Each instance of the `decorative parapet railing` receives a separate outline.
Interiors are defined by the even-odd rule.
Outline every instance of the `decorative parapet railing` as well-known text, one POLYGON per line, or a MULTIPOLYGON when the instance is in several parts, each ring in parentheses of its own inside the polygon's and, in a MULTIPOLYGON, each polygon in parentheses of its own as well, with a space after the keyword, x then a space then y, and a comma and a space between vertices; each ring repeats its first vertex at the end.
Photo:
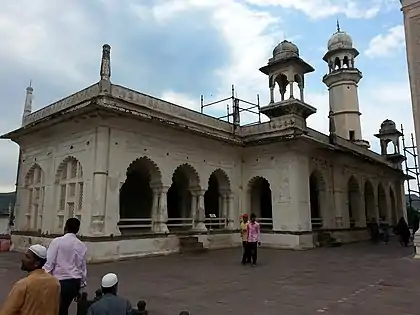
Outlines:
POLYGON ((205 224, 207 228, 207 229, 211 230, 218 229, 222 229, 226 228, 227 224, 227 218, 210 217, 205 219, 205 224))
POLYGON ((152 221, 151 218, 127 218, 125 219, 121 219, 118 223, 119 230, 120 229, 151 229, 152 225, 152 221))
POLYGON ((233 128, 233 124, 216 118, 166 101, 129 89, 119 85, 112 85, 111 93, 112 97, 125 101, 129 103, 141 106, 152 111, 167 115, 184 120, 188 121, 192 123, 205 126, 225 132, 232 133, 233 128))
POLYGON ((194 223, 192 218, 168 218, 167 223, 166 223, 168 228, 171 229, 190 229, 192 228, 194 223))
POLYGON ((261 227, 261 229, 265 229, 266 230, 270 229, 270 231, 273 227, 273 222, 272 218, 259 218, 258 221, 261 227))
POLYGON ((87 101, 97 96, 99 92, 99 84, 97 83, 65 98, 45 107, 38 110, 30 114, 24 118, 23 124, 26 125, 30 124, 54 114, 72 107, 79 104, 87 101))
MULTIPOLYGON (((392 167, 392 164, 386 160, 383 156, 371 150, 362 147, 352 142, 340 137, 336 136, 335 139, 335 145, 347 149, 356 153, 362 155, 366 156, 371 159, 378 162, 387 164, 392 167)), ((315 139, 325 144, 329 144, 329 136, 308 127, 307 132, 308 130, 307 136, 315 139)))
POLYGON ((321 218, 313 218, 311 219, 312 229, 314 230, 318 230, 322 228, 323 226, 323 219, 321 218))

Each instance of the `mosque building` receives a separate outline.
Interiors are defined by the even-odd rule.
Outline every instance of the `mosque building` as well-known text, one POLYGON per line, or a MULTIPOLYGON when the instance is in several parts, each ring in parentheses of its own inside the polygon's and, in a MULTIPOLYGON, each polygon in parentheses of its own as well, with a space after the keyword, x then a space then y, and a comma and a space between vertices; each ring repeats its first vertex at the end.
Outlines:
POLYGON ((406 178, 401 168, 404 157, 400 154, 399 139, 401 135, 393 121, 385 119, 376 135, 381 144, 381 154, 371 151, 362 133, 357 84, 363 77, 356 64, 357 51, 350 36, 339 29, 328 41, 328 50, 324 57, 327 72, 322 79, 329 91, 329 135, 307 127, 307 118, 316 113, 316 108, 305 102, 305 76, 314 71, 313 67, 300 58, 298 46, 286 40, 276 46, 267 64, 259 70, 269 78, 269 104, 261 107, 260 112, 268 117, 270 121, 247 125, 239 124, 238 108, 234 109, 233 122, 221 120, 138 92, 111 82, 110 45, 103 45, 99 82, 39 110, 31 112, 33 88, 28 86, 21 127, 2 136, 19 144, 20 152, 17 186, 17 200, 14 210, 15 222, 12 240, 15 250, 23 250, 35 243, 47 244, 56 236, 62 233, 65 221, 72 216, 81 219, 80 237, 87 244, 89 261, 102 261, 141 256, 177 252, 186 244, 209 249, 239 246, 241 241, 239 234, 240 215, 244 213, 256 213, 261 224, 263 246, 277 248, 308 249, 322 244, 326 240, 338 240, 342 243, 368 239, 367 221, 383 219, 393 225, 406 214, 403 183, 406 178))

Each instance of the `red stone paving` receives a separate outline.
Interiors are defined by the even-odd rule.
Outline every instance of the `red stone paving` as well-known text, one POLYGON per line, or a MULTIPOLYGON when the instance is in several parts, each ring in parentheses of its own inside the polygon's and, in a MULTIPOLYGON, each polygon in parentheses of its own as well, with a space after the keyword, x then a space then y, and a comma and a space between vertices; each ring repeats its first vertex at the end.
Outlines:
MULTIPOLYGON (((325 248, 306 251, 292 251, 268 249, 260 249, 260 263, 256 268, 239 265, 241 250, 237 249, 213 251, 194 255, 173 255, 165 257, 149 258, 89 266, 88 292, 93 292, 100 284, 100 278, 107 272, 116 272, 120 279, 120 294, 130 299, 134 305, 140 299, 146 299, 150 315, 176 315, 185 308, 193 315, 223 315, 227 314, 256 315, 284 315, 327 314, 344 315, 385 314, 394 315, 420 314, 420 260, 412 259, 413 248, 401 248, 398 244, 376 245, 368 243, 359 243, 336 248, 325 248)), ((19 269, 20 253, 0 253, 0 303, 6 297, 12 283, 24 275, 19 269)))

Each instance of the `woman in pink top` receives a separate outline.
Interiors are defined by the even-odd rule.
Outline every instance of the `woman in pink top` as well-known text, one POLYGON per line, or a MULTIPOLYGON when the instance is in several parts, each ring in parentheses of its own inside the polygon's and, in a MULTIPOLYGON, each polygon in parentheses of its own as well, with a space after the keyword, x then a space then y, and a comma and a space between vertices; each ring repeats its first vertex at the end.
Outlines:
POLYGON ((248 223, 247 230, 247 235, 248 255, 249 255, 248 259, 252 259, 252 266, 255 266, 257 261, 257 249, 259 244, 260 246, 260 226, 258 222, 256 222, 256 216, 255 214, 251 214, 250 218, 250 222, 248 223))

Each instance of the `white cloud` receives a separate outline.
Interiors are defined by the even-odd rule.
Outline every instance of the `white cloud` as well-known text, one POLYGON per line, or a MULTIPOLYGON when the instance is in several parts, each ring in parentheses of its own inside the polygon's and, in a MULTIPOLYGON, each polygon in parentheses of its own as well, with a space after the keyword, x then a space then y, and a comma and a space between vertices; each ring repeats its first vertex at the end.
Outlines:
MULTIPOLYGON (((348 0, 340 0, 340 5, 334 0, 246 0, 242 1, 228 0, 155 0, 156 6, 147 7, 132 0, 130 10, 141 20, 150 20, 150 28, 155 23, 164 24, 178 13, 199 10, 208 12, 214 29, 220 33, 229 49, 227 66, 214 70, 219 79, 218 89, 212 97, 205 95, 205 103, 230 96, 230 86, 234 83, 239 97, 246 100, 255 100, 255 94, 260 93, 262 106, 268 102, 268 86, 266 77, 257 69, 265 64, 274 46, 284 38, 284 28, 290 33, 289 39, 298 37, 300 34, 293 34, 290 26, 283 24, 281 17, 275 15, 263 6, 274 6, 298 10, 310 17, 317 19, 342 14, 352 18, 368 18, 374 16, 386 0, 366 0, 359 2, 348 0), (356 3, 366 3, 363 7, 356 3), (248 7, 245 3, 254 5, 248 7)), ((11 2, 2 6, 0 13, 0 60, 19 59, 21 64, 34 66, 48 73, 55 81, 60 76, 64 85, 69 83, 72 93, 77 85, 81 88, 95 78, 96 73, 87 73, 84 67, 87 62, 98 61, 101 40, 107 41, 108 30, 103 31, 91 16, 76 4, 51 4, 46 0, 33 1, 21 0, 19 6, 11 2), (61 17, 55 20, 54 16, 61 17)), ((379 86, 374 90, 360 89, 360 98, 364 135, 370 142, 377 141, 373 137, 384 118, 391 118, 398 124, 402 122, 412 131, 411 116, 407 116, 410 104, 408 86, 406 82, 394 82, 379 86), (402 111, 401 106, 408 109, 402 111)), ((328 93, 326 89, 314 93, 309 86, 306 93, 306 101, 318 108, 318 112, 309 119, 310 126, 323 132, 328 132, 328 93)), ((199 99, 173 90, 166 90, 159 94, 162 99, 199 111, 199 99)), ((16 146, 2 141, 0 149, 0 166, 15 169, 17 156, 16 146)), ((118 8, 112 0, 99 0, 109 12, 109 18, 118 8)), ((14 190, 14 175, 7 179, 10 185, 6 185, 0 178, 0 191, 14 190)), ((381 37, 375 41, 374 46, 388 41, 381 37)), ((226 103, 222 103, 219 108, 224 111, 226 103)), ((113 50, 113 57, 122 58, 113 50)), ((385 45, 388 51, 394 48, 385 45)))
POLYGON ((383 57, 387 57, 397 53, 401 52, 405 46, 404 25, 396 25, 387 30, 386 34, 380 34, 376 36, 370 40, 369 45, 365 53, 368 57, 372 58, 383 57))
POLYGON ((350 18, 364 18, 368 19, 377 15, 383 5, 382 1, 371 1, 365 0, 362 2, 353 0, 342 0, 338 1, 334 0, 244 0, 248 3, 259 6, 277 6, 285 8, 298 10, 302 12, 312 19, 316 19, 325 18, 331 16, 335 16, 339 14, 343 14, 350 18), (363 6, 359 5, 363 3, 363 6))

